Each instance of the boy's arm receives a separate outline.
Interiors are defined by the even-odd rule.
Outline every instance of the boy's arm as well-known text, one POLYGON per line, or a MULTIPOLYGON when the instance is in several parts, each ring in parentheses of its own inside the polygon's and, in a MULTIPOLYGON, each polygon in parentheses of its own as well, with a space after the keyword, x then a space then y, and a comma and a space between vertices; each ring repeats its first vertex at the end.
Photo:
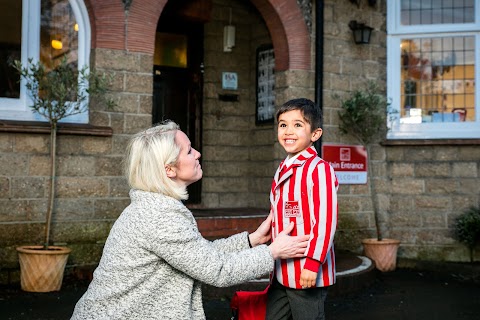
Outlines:
POLYGON ((337 192, 338 182, 332 168, 328 163, 321 161, 315 168, 312 173, 312 179, 313 185, 309 192, 309 208, 310 212, 313 217, 309 245, 305 253, 306 257, 305 269, 315 272, 317 272, 320 266, 325 260, 329 251, 332 246, 337 224, 337 213, 338 209, 337 202, 337 192))

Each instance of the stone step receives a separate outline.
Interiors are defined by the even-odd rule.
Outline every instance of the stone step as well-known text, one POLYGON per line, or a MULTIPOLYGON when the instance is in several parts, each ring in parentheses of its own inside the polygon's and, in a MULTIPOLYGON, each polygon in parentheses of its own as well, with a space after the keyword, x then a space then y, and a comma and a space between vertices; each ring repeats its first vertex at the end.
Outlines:
MULTIPOLYGON (((329 296, 337 296, 355 292, 372 285, 375 280, 377 272, 373 261, 366 257, 347 252, 338 252, 336 255, 336 260, 337 280, 336 284, 330 287, 328 292, 329 296)), ((203 294, 206 299, 225 299, 230 300, 233 296, 234 292, 239 290, 246 291, 260 291, 265 289, 269 281, 267 277, 262 279, 254 280, 240 285, 224 288, 218 288, 206 285, 203 288, 203 294)))

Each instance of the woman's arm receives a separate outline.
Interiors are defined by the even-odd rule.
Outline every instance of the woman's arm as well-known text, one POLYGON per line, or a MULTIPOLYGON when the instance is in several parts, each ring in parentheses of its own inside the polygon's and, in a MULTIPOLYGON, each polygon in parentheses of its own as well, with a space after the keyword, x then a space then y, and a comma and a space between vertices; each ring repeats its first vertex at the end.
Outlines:
POLYGON ((218 249, 227 252, 236 252, 250 248, 256 247, 258 245, 267 243, 271 239, 270 229, 272 218, 271 212, 267 217, 257 229, 256 231, 249 234, 244 232, 225 238, 215 240, 213 243, 218 249))
MULTIPOLYGON (((162 212, 162 214, 156 216, 156 221, 149 230, 153 241, 149 241, 151 250, 172 267, 188 275, 193 278, 213 286, 229 286, 237 284, 266 275, 273 270, 273 260, 282 256, 302 256, 305 251, 308 236, 300 237, 290 237, 285 234, 268 247, 264 245, 258 245, 254 248, 235 252, 227 252, 218 249, 216 245, 202 237, 195 223, 184 215, 180 214, 162 212)), ((243 232, 244 242, 247 243, 247 234, 243 232)), ((231 240, 242 235, 230 236, 231 240)))

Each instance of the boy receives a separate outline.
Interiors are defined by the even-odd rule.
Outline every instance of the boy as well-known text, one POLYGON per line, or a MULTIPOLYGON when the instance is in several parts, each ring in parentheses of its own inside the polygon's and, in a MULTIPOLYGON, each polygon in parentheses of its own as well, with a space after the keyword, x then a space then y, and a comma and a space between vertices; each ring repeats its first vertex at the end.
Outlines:
POLYGON ((269 288, 267 302, 267 320, 292 319, 296 320, 317 319, 325 319, 324 306, 328 286, 333 285, 336 280, 333 242, 337 221, 337 195, 338 183, 332 167, 325 161, 319 157, 313 145, 322 135, 321 122, 321 112, 311 100, 302 98, 288 101, 277 111, 276 117, 278 124, 278 141, 287 153, 287 158, 281 162, 275 174, 270 195, 271 210, 273 214, 272 229, 272 241, 292 220, 296 226, 290 235, 311 235, 304 258, 276 260, 271 284, 269 288))

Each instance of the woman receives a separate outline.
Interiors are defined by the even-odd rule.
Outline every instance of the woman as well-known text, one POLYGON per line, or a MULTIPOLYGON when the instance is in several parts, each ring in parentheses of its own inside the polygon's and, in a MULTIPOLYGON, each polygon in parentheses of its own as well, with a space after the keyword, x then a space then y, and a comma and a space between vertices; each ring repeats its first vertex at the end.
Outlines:
POLYGON ((291 237, 287 234, 292 230, 294 224, 277 237, 275 243, 264 245, 270 238, 271 215, 251 234, 245 232, 212 242, 203 238, 199 232, 194 217, 181 201, 188 198, 186 187, 202 178, 202 171, 199 161, 200 153, 191 147, 189 139, 174 122, 168 121, 139 133, 133 137, 127 149, 126 162, 126 173, 130 188, 131 204, 123 211, 112 228, 105 244, 102 257, 87 291, 76 305, 72 319, 205 319, 202 303, 201 288, 202 283, 222 287, 235 285, 267 274, 273 270, 274 259, 300 257, 304 254, 308 237, 291 237))

